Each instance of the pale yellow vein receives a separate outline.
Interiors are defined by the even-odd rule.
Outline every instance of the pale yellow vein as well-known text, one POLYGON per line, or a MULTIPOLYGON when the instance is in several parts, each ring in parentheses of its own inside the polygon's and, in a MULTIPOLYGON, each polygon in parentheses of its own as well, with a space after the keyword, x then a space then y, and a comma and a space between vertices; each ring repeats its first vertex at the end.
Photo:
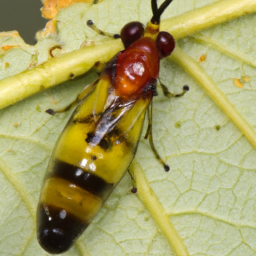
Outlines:
POLYGON ((155 221, 162 232, 166 237, 171 245, 176 255, 183 256, 189 256, 187 249, 184 244, 183 241, 176 231, 163 207, 154 193, 149 184, 139 164, 136 159, 134 159, 130 168, 130 172, 133 177, 135 182, 135 186, 137 187, 138 191, 138 196, 141 201, 145 206, 152 216, 155 221))
POLYGON ((0 160, 0 167, 1 171, 12 185, 16 190, 23 201, 27 207, 31 215, 35 222, 35 209, 33 201, 34 201, 32 196, 28 193, 23 185, 14 174, 5 162, 1 159, 0 160))

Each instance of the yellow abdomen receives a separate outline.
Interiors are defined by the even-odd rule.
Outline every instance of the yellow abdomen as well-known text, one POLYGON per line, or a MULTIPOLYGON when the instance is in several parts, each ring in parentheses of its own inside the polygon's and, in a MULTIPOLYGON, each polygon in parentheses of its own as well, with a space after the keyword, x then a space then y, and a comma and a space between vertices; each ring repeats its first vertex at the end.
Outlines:
POLYGON ((61 253, 69 249, 89 224, 100 209, 102 205, 127 170, 135 154, 142 127, 146 109, 151 99, 145 97, 129 103, 123 104, 109 104, 110 97, 109 92, 110 81, 105 76, 97 84, 82 103, 78 107, 61 135, 53 152, 45 178, 41 193, 40 199, 37 212, 37 232, 38 240, 42 247, 50 253, 61 253))

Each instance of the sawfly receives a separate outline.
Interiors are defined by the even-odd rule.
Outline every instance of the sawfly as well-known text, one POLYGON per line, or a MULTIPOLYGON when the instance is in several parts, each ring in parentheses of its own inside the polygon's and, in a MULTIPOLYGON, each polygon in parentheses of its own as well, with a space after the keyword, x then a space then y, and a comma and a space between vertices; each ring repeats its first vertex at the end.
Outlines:
MULTIPOLYGON (((37 210, 37 238, 43 249, 52 254, 58 254, 67 251, 75 242, 91 222, 117 184, 118 184, 134 158, 140 137, 146 112, 148 112, 149 122, 146 136, 157 158, 163 166, 165 171, 169 171, 169 166, 161 159, 154 146, 152 136, 152 108, 149 107, 153 97, 157 94, 156 87, 159 71, 159 60, 169 56, 174 49, 175 42, 171 34, 167 32, 159 32, 160 20, 161 15, 173 0, 165 0, 158 9, 157 0, 151 0, 153 16, 146 26, 139 22, 130 22, 123 27, 120 34, 125 50, 119 52, 106 64, 98 79, 84 89, 77 99, 78 106, 74 112, 59 138, 51 157, 42 188, 37 210)), ((101 34, 105 34, 95 26, 92 21, 88 21, 87 25, 101 34)), ((170 95, 166 87, 162 85, 163 90, 166 95, 170 95)), ((54 114, 61 111, 47 110, 49 114, 54 114)), ((180 96, 189 88, 185 86, 180 96)), ((69 110, 73 103, 63 110, 69 110)), ((120 36, 114 35, 115 38, 120 36)))

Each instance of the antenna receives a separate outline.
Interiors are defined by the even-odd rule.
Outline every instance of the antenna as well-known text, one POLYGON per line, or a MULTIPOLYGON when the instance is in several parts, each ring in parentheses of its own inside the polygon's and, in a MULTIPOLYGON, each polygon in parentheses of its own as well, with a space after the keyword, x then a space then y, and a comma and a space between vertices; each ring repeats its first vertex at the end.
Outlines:
POLYGON ((152 0, 151 3, 152 10, 153 14, 153 16, 151 20, 152 23, 156 25, 159 25, 160 23, 160 18, 162 14, 164 11, 173 0, 165 0, 159 8, 157 6, 157 0, 152 0))

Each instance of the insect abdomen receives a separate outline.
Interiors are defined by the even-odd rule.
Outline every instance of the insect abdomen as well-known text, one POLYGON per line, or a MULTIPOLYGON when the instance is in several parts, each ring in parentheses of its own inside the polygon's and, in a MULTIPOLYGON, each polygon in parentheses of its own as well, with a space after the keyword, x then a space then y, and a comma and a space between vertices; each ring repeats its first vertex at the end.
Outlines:
POLYGON ((55 161, 54 171, 52 175, 48 176, 43 187, 41 194, 40 202, 38 206, 38 238, 42 245, 48 252, 55 253, 59 253, 67 250, 74 242, 81 233, 82 233, 92 220, 101 207, 105 197, 109 195, 113 188, 113 185, 106 182, 101 178, 80 168, 56 159, 55 161))
POLYGON ((115 107, 112 109, 105 110, 105 105, 101 103, 106 101, 109 81, 104 81, 105 77, 97 84, 95 88, 75 112, 63 132, 53 152, 42 189, 37 212, 37 234, 39 242, 44 249, 50 253, 62 253, 70 248, 92 220, 101 207, 104 202, 120 180, 130 164, 135 154, 143 123, 145 111, 151 99, 150 97, 143 97, 134 102, 129 105, 115 107), (115 123, 114 127, 107 127, 111 122, 115 123), (96 104, 90 104, 98 101, 100 101, 96 104))

